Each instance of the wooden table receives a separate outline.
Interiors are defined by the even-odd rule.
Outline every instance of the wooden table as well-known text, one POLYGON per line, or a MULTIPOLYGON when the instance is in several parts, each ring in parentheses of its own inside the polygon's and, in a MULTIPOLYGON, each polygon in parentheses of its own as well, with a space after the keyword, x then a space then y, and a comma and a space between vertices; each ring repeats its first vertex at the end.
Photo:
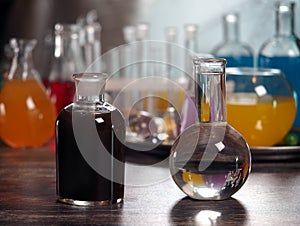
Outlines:
POLYGON ((169 171, 166 165, 166 161, 153 166, 145 167, 144 165, 162 161, 157 157, 145 154, 137 156, 128 156, 128 165, 126 165, 126 178, 125 199, 123 204, 119 206, 87 207, 80 207, 63 204, 56 202, 55 181, 55 152, 48 147, 36 149, 17 150, 1 146, 0 151, 0 225, 12 224, 17 225, 83 225, 87 224, 124 225, 300 225, 300 162, 263 163, 253 164, 252 172, 245 185, 230 199, 223 201, 196 201, 185 197, 169 176, 169 171))

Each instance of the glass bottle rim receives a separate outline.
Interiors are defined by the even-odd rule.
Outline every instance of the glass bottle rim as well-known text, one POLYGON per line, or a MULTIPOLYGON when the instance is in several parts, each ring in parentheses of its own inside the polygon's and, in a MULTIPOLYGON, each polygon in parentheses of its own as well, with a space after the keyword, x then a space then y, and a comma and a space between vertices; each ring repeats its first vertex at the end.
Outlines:
POLYGON ((196 38, 197 38, 198 26, 197 24, 185 24, 184 27, 185 39, 188 40, 192 40, 196 38))
POLYGON ((209 64, 218 66, 222 66, 226 65, 227 62, 226 59, 222 58, 208 57, 201 57, 195 56, 193 60, 193 62, 195 65, 199 65, 203 63, 206 64, 206 63, 209 64))
POLYGON ((137 40, 141 40, 140 41, 147 39, 149 34, 149 24, 146 22, 140 22, 142 23, 138 23, 136 26, 136 34, 137 40))
POLYGON ((226 70, 226 74, 229 75, 233 75, 252 76, 280 76, 282 75, 282 71, 280 69, 270 68, 263 68, 245 67, 227 67, 226 70))
POLYGON ((77 73, 79 74, 75 74, 72 76, 74 80, 81 81, 95 82, 100 81, 107 80, 108 78, 108 74, 106 73, 77 73))
POLYGON ((230 23, 230 24, 234 23, 238 23, 239 19, 239 13, 235 12, 230 12, 230 13, 223 15, 223 19, 226 23, 230 23))
POLYGON ((292 4, 296 4, 292 1, 287 1, 281 0, 279 1, 275 1, 274 6, 276 11, 280 12, 281 13, 288 13, 292 10, 291 9, 292 4))

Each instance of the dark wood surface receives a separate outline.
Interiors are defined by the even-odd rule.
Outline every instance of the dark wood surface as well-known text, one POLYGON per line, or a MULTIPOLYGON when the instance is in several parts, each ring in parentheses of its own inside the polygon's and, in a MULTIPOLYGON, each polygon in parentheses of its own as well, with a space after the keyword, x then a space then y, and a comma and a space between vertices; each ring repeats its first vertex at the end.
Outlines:
POLYGON ((197 201, 189 199, 179 190, 170 177, 166 161, 153 166, 143 167, 162 160, 150 155, 128 156, 128 163, 138 168, 126 168, 126 178, 125 199, 123 204, 119 206, 87 207, 79 207, 57 203, 55 189, 55 152, 49 147, 34 149, 12 149, 1 146, 0 151, 0 225, 98 225, 102 224, 109 225, 300 225, 300 163, 296 162, 258 163, 253 165, 251 174, 244 186, 230 199, 223 201, 197 201), (137 164, 133 162, 141 162, 137 164))

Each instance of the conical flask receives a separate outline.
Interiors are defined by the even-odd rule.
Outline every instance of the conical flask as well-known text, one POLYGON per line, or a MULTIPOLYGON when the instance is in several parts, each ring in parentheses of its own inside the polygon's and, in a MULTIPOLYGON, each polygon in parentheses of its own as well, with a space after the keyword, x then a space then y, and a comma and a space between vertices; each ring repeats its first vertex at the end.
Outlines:
POLYGON ((46 92, 46 91, 42 84, 38 73, 33 66, 32 51, 36 44, 36 40, 32 40, 16 39, 14 38, 9 41, 14 54, 10 68, 4 82, 3 87, 0 92, 0 134, 1 138, 5 143, 14 148, 23 147, 35 147, 43 145, 50 139, 54 132, 55 116, 56 118, 55 108, 46 92))

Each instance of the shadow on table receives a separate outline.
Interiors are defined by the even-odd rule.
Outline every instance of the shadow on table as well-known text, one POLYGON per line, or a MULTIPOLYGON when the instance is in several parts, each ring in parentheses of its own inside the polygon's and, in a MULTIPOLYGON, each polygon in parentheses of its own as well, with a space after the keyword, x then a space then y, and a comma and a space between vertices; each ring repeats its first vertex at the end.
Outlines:
POLYGON ((173 207, 170 213, 170 222, 174 225, 230 225, 245 225, 247 220, 248 216, 247 210, 245 208, 240 202, 233 198, 228 199, 223 201, 206 201, 194 200, 188 197, 185 197, 176 203, 173 207))

